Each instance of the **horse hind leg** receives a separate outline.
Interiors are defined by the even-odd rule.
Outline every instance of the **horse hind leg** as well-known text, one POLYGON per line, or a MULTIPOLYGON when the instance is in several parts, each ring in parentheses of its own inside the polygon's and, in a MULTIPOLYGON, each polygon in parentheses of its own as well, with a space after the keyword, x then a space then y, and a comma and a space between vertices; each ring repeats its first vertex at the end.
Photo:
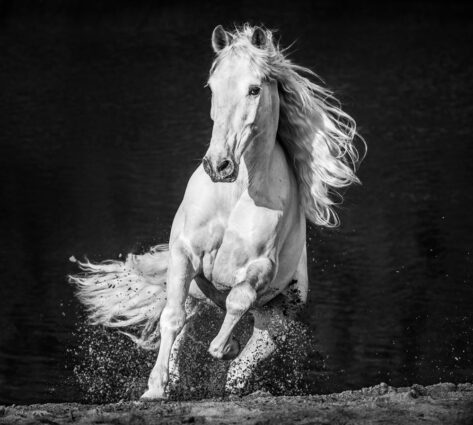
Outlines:
POLYGON ((307 256, 307 250, 306 246, 304 246, 299 262, 298 266, 294 275, 292 283, 286 289, 282 294, 286 294, 292 302, 298 304, 292 309, 296 312, 307 302, 308 290, 308 279, 307 256))
POLYGON ((306 301, 308 293, 308 281, 306 248, 304 247, 296 272, 291 283, 280 295, 263 307, 252 310, 254 321, 253 333, 246 345, 238 357, 232 361, 228 370, 225 391, 230 394, 240 394, 248 388, 251 378, 259 364, 273 354, 277 347, 277 341, 286 338, 291 331, 291 323, 306 301))
POLYGON ((254 322, 253 333, 244 348, 236 359, 232 361, 228 370, 225 388, 226 394, 239 394, 245 391, 255 370, 259 363, 269 357, 277 348, 270 331, 270 323, 273 312, 268 308, 264 307, 262 308, 253 310, 254 322))
POLYGON ((248 342, 238 357, 232 361, 228 370, 225 391, 230 394, 240 394, 247 391, 258 365, 273 354, 277 348, 284 345, 288 337, 289 339, 294 331, 295 316, 301 304, 299 298, 298 291, 292 290, 285 294, 281 294, 265 306, 257 309, 252 310, 254 321, 253 333, 248 342))

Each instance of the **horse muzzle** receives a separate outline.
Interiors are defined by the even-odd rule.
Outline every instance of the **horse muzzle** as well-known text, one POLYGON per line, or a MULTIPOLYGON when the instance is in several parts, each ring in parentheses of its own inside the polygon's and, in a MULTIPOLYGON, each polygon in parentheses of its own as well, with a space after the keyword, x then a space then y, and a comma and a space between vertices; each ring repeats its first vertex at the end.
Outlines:
POLYGON ((230 157, 226 157, 219 160, 214 163, 209 157, 205 156, 202 161, 205 172, 209 175, 211 179, 214 183, 221 182, 234 182, 238 176, 238 164, 230 157))

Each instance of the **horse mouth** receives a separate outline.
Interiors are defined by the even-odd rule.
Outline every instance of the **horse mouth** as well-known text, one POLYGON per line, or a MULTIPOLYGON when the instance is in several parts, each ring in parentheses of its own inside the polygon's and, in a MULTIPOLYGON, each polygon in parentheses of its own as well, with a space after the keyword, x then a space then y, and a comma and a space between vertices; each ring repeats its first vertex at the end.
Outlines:
POLYGON ((211 178, 214 183, 230 183, 234 182, 237 178, 238 174, 237 173, 233 173, 232 175, 227 176, 223 178, 217 177, 212 178, 212 175, 211 178))

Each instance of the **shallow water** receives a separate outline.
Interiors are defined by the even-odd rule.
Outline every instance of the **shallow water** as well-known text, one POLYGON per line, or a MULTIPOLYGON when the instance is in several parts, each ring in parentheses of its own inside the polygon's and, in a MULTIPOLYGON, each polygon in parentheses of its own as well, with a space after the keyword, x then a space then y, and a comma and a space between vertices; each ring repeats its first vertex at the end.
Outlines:
POLYGON ((2 94, 0 104, 0 184, 2 199, 0 219, 1 256, 0 267, 0 403, 24 403, 78 399, 82 394, 73 374, 80 338, 73 336, 83 318, 65 277, 75 269, 67 260, 71 254, 101 260, 167 240, 173 215, 181 199, 187 180, 205 151, 211 128, 208 92, 203 88, 212 57, 208 41, 213 26, 252 19, 280 29, 283 45, 297 39, 292 59, 315 69, 342 99, 347 111, 357 119, 370 151, 359 172, 364 185, 348 190, 340 215, 343 224, 338 230, 309 229, 309 243, 311 294, 303 319, 315 335, 318 350, 325 359, 325 370, 313 369, 318 391, 329 392, 376 384, 383 380, 391 385, 471 380, 473 376, 473 222, 469 207, 472 203, 472 91, 471 26, 467 24, 468 12, 422 8, 412 11, 394 9, 378 15, 366 7, 341 13, 328 3, 312 7, 309 1, 291 9, 242 3, 226 9, 208 6, 193 9, 180 3, 127 10, 101 1, 83 8, 78 1, 67 8, 60 2, 30 8, 2 3, 0 37, 2 94))

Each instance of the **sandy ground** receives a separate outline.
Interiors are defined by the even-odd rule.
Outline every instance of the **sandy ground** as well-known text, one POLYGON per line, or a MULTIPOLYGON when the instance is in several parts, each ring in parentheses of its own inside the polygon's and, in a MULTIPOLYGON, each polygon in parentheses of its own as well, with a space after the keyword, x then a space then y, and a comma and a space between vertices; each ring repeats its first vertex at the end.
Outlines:
POLYGON ((415 385, 411 387, 394 388, 382 383, 376 386, 356 391, 348 391, 337 394, 289 397, 274 397, 267 393, 259 392, 245 397, 226 400, 213 399, 200 401, 170 402, 125 402, 102 405, 88 405, 73 403, 33 405, 27 406, 0 406, 0 424, 113 424, 117 425, 124 424, 142 425, 151 424, 207 423, 238 424, 271 424, 277 421, 279 425, 286 424, 411 424, 462 424, 469 425, 473 424, 473 384, 458 384, 444 383, 426 387, 415 385))

